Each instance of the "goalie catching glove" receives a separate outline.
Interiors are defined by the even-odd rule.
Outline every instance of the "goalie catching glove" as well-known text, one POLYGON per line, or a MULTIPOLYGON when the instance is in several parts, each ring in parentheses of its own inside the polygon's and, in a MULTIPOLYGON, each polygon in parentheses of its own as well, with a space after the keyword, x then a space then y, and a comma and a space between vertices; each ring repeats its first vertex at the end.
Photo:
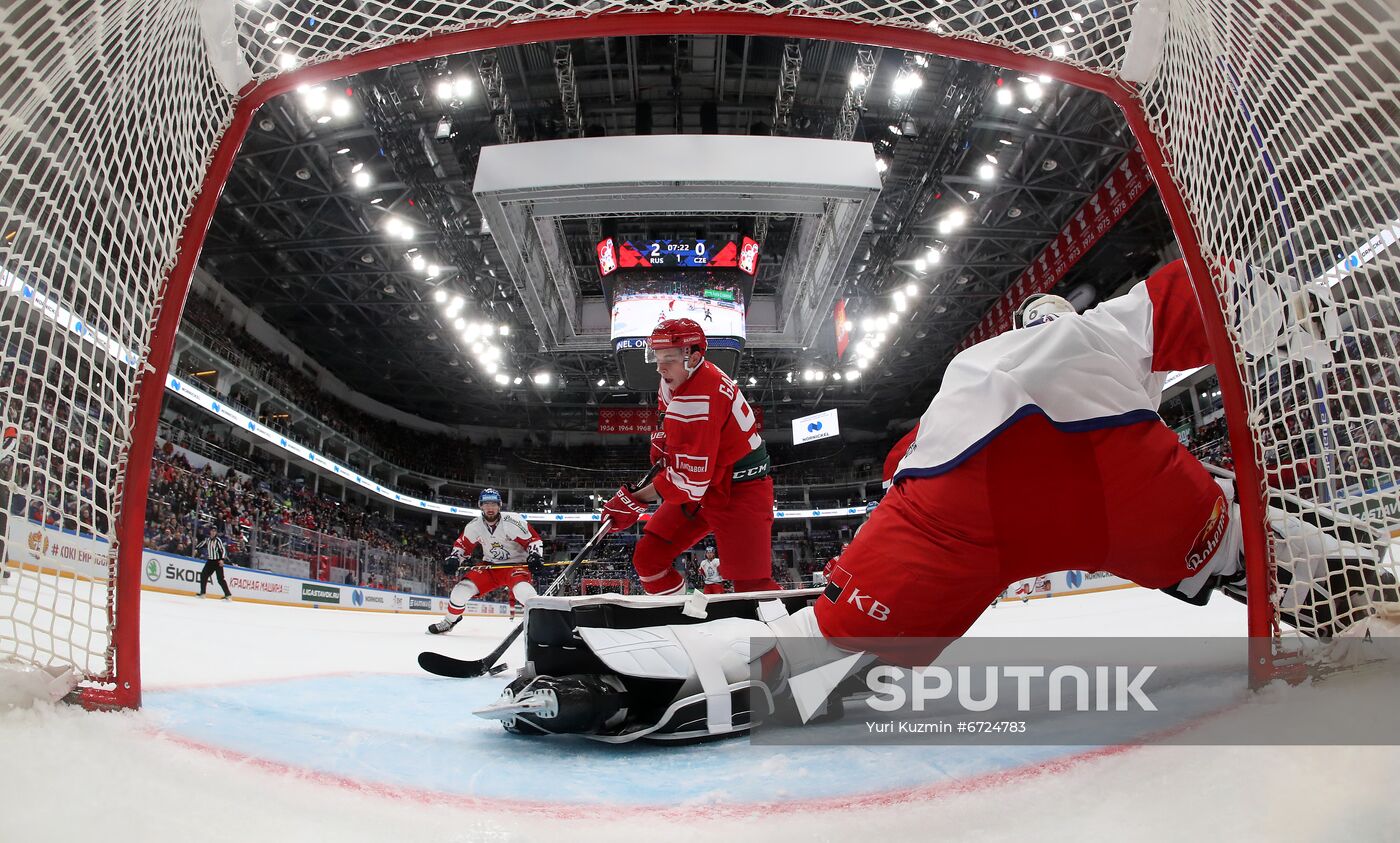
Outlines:
POLYGON ((602 507, 602 517, 611 521, 609 532, 616 532, 627 529, 634 525, 648 511, 648 504, 633 498, 633 492, 624 486, 602 507))

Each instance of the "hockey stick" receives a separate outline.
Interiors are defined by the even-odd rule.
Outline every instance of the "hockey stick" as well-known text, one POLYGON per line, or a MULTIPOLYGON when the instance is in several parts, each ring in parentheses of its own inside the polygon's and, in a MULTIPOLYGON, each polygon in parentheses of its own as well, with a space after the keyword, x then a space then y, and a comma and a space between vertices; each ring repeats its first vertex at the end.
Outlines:
MULTIPOLYGON (((473 678, 488 673, 500 672, 493 669, 505 652, 524 630, 523 618, 499 645, 481 660, 462 660, 431 651, 421 652, 418 659, 419 666, 429 673, 454 678, 473 678)), ((605 516, 596 532, 544 592, 541 596, 551 596, 567 584, 587 553, 609 532, 611 521, 605 516)), ((635 491, 648 485, 660 471, 665 463, 657 462, 639 483, 629 486, 630 491, 635 491)))

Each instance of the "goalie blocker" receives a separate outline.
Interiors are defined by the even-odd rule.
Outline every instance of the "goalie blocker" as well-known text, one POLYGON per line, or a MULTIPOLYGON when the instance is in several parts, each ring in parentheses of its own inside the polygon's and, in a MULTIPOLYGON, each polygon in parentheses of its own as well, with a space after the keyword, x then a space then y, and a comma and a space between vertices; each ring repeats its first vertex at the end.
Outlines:
MULTIPOLYGON (((761 717, 777 712, 786 702, 773 696, 782 691, 781 683, 755 681, 751 674, 751 660, 763 657, 763 665, 778 664, 778 637, 816 641, 816 645, 840 653, 820 639, 810 608, 823 590, 804 590, 707 596, 630 596, 613 594, 568 598, 537 597, 528 601, 526 619, 526 666, 495 703, 473 713, 502 721, 507 730, 522 735, 579 734, 602 742, 625 743, 641 739, 670 742, 690 741, 748 732, 756 710, 761 717)), ((797 657, 785 651, 781 659, 791 667, 797 657)))

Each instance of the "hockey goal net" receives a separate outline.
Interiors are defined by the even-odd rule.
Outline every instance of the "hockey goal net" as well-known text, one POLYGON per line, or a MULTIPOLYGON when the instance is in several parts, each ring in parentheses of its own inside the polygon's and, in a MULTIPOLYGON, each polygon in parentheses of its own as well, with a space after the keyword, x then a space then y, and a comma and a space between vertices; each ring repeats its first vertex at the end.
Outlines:
POLYGON ((1400 336, 1400 183, 1396 10, 1389 0, 1202 0, 908 3, 885 0, 691 0, 502 0, 490 4, 380 0, 319 5, 295 0, 96 0, 82 5, 35 0, 0 10, 0 238, 0 318, 5 336, 0 408, 8 434, 1 459, 6 577, 0 589, 0 658, 77 667, 88 679, 84 697, 93 704, 139 705, 138 617, 145 504, 155 430, 180 311, 213 206, 255 109, 277 94, 377 67, 434 56, 528 42, 649 34, 736 34, 840 40, 981 61, 1098 90, 1119 104, 1143 149, 1202 299, 1218 364, 1245 521, 1251 573, 1250 634, 1277 647, 1283 614, 1308 633, 1332 629, 1340 612, 1366 614, 1397 523, 1396 461, 1400 456, 1396 343, 1400 336), (1343 552, 1296 528, 1276 588, 1269 508, 1286 501, 1303 525, 1341 512, 1355 528, 1343 552))
POLYGON ((579 587, 579 594, 584 595, 606 593, 631 594, 630 581, 623 579, 611 579, 585 578, 580 580, 579 587))

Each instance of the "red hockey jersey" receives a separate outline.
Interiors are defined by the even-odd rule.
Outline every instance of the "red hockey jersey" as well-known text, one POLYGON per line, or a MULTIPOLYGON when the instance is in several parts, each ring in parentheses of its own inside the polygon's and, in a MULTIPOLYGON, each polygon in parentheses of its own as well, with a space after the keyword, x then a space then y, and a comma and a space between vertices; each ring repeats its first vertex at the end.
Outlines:
POLYGON ((918 434, 918 424, 903 436, 888 453, 883 464, 882 477, 882 488, 887 489, 892 485, 894 476, 902 459, 912 446, 918 434))
MULTIPOLYGON (((736 383, 710 362, 706 361, 672 394, 666 383, 662 381, 658 404, 662 414, 666 445, 665 468, 654 481, 654 487, 664 501, 687 504, 727 499, 735 465, 764 447, 753 412, 736 383)), ((767 471, 765 459, 756 463, 754 470, 767 471)))

